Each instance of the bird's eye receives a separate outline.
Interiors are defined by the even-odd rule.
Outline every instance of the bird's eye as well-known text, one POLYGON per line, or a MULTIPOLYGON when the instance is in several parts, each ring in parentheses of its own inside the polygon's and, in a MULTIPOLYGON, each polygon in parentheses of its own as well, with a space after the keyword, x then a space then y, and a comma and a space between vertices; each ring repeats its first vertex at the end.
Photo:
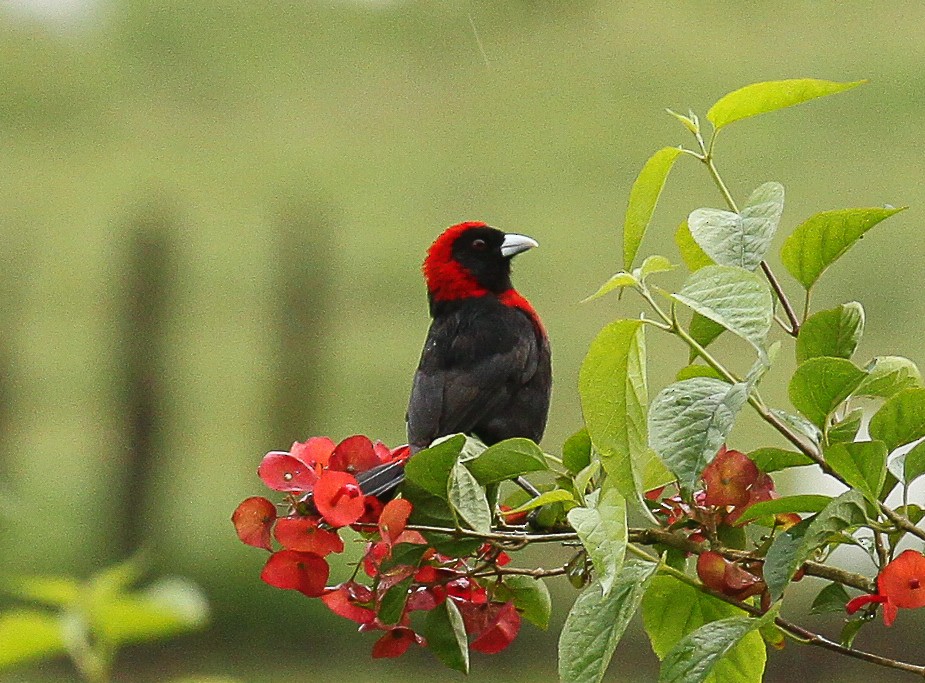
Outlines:
POLYGON ((481 239, 475 239, 472 243, 472 248, 477 251, 485 251, 487 248, 487 244, 485 240, 481 239))

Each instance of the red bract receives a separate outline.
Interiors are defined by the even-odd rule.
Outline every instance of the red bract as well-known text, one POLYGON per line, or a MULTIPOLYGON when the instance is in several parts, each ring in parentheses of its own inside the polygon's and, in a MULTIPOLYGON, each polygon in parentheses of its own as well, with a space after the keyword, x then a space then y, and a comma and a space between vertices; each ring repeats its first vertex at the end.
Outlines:
POLYGON ((251 497, 239 504, 232 516, 232 520, 239 538, 244 543, 252 546, 272 550, 270 536, 272 527, 277 515, 275 505, 264 497, 251 497))
POLYGON ((363 472, 380 464, 380 460, 377 456, 372 442, 368 437, 361 435, 357 435, 345 438, 335 448, 328 465, 329 469, 353 473, 363 472))
POLYGON ((412 506, 410 502, 404 499, 393 499, 386 504, 378 520, 378 527, 382 540, 389 545, 394 544, 396 540, 403 532, 409 516, 412 510, 412 506))
POLYGON ((727 449, 724 445, 713 460, 704 470, 702 475, 706 488, 703 504, 714 506, 742 505, 749 501, 749 488, 755 483, 760 473, 754 462, 741 452, 727 449))
POLYGON ((471 643, 471 649, 487 654, 494 654, 506 649, 517 636, 521 623, 521 619, 512 602, 508 602, 498 609, 493 618, 471 643))
POLYGON ((398 657, 405 653, 412 643, 418 638, 412 629, 403 626, 399 626, 391 629, 374 644, 372 651, 372 658, 393 658, 398 657))
POLYGON ((298 591, 309 597, 317 597, 323 595, 329 574, 329 568, 327 562, 322 558, 312 553, 289 550, 285 550, 274 553, 269 558, 261 574, 261 579, 268 584, 278 588, 298 591))
POLYGON ((360 624, 369 624, 374 620, 376 615, 373 610, 356 604, 358 602, 369 602, 373 597, 366 587, 358 584, 346 583, 333 590, 324 594, 321 598, 327 607, 336 614, 360 624), (361 592, 355 591, 356 587, 363 589, 368 596, 361 592))
POLYGON ((334 532, 319 528, 319 517, 285 517, 278 520, 274 531, 275 538, 287 549, 313 553, 323 557, 331 553, 339 553, 343 551, 344 545, 342 539, 334 532))
POLYGON ((895 620, 899 608, 917 608, 925 606, 925 556, 913 550, 906 550, 884 567, 877 579, 878 593, 871 595, 861 595, 848 602, 845 608, 849 614, 853 614, 864 605, 871 603, 884 603, 884 624, 890 627, 895 620))
POLYGON ((317 508, 327 523, 334 527, 346 526, 354 523, 362 516, 365 510, 365 498, 355 477, 349 473, 329 470, 323 473, 314 487, 314 502, 317 508))
POLYGON ((279 491, 298 492, 311 490, 319 478, 314 470, 303 462, 287 453, 279 451, 273 451, 266 454, 258 469, 258 475, 269 488, 279 491))

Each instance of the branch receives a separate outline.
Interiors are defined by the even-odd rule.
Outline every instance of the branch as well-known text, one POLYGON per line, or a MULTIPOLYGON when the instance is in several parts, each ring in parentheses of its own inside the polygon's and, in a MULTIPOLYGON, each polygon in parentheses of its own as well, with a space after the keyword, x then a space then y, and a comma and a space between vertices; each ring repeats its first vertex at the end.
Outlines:
MULTIPOLYGON (((891 668, 913 673, 925 678, 925 666, 916 665, 885 657, 839 644, 781 617, 776 617, 775 624, 801 643, 826 649, 887 668, 891 668)), ((648 561, 659 563, 659 570, 703 592, 738 608, 753 616, 760 616, 765 613, 758 607, 749 603, 740 601, 709 588, 690 576, 665 564, 658 558, 630 544, 628 550, 648 561)))

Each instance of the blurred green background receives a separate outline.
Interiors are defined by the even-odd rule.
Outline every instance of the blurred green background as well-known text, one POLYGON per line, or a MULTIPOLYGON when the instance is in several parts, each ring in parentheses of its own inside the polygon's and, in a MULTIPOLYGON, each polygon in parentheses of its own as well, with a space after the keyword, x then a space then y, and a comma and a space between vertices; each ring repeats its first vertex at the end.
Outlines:
MULTIPOLYGON (((372 640, 314 602, 260 583, 263 554, 237 542, 228 518, 239 500, 263 492, 254 470, 264 452, 313 435, 367 434, 393 445, 403 443, 405 401, 428 321, 419 266, 427 246, 442 227, 473 218, 536 237, 542 247, 517 260, 515 282, 540 310, 554 343, 555 391, 546 448, 552 452, 581 424, 575 378, 588 343, 605 321, 641 310, 633 297, 576 304, 620 267, 619 235, 628 189, 647 156, 661 146, 690 142, 663 107, 700 112, 725 93, 754 81, 803 76, 872 82, 847 94, 735 125, 719 140, 718 163, 737 198, 769 179, 788 188, 783 234, 817 210, 889 203, 912 208, 873 231, 818 287, 819 306, 858 298, 867 306, 868 324, 860 355, 902 354, 922 363, 925 307, 919 292, 925 260, 920 227, 925 210, 921 132, 925 127, 925 5, 919 2, 598 2, 590 0, 323 1, 167 0, 2 0, 0 28, 0 572, 88 573, 144 545, 152 550, 156 572, 187 574, 203 584, 213 604, 213 625, 207 632, 125 652, 116 669, 120 681, 155 681, 182 674, 229 676, 245 681, 401 681, 433 676, 435 663, 425 652, 386 662, 368 659, 372 640)), ((690 210, 722 203, 703 170, 683 158, 674 171, 642 252, 679 257, 670 236, 690 210)), ((545 635, 528 626, 507 653, 475 659, 472 681, 554 680, 556 627, 545 635)), ((770 656, 768 681, 902 679, 880 670, 793 645, 770 656)), ((658 665, 637 629, 618 651, 611 680, 654 680, 658 665)), ((669 341, 652 339, 651 383, 668 382, 687 353, 669 341)), ((897 653, 916 642, 915 633, 874 627, 859 644, 897 653)), ((62 662, 0 675, 2 681, 76 680, 62 662)), ((772 434, 747 422, 735 433, 740 449, 779 443, 772 434)), ((785 354, 769 396, 784 406, 789 354, 785 354)), ((555 584, 559 624, 575 595, 567 584, 555 584)), ((745 350, 726 340, 720 348, 745 360, 745 350)), ((808 622, 832 633, 839 618, 808 622)))

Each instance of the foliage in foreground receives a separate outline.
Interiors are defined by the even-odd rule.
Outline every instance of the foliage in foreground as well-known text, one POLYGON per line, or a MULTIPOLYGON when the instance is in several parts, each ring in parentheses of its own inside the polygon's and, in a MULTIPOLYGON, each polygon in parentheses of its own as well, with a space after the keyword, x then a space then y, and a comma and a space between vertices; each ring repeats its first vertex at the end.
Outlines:
POLYGON ((714 162, 719 131, 735 122, 860 85, 802 79, 753 84, 722 97, 706 114, 713 130, 705 140, 698 116, 670 113, 694 136, 695 148, 665 147, 650 157, 632 187, 623 232, 623 268, 588 299, 625 289, 638 296, 645 312, 607 324, 591 345, 578 379, 585 424, 553 457, 522 438, 487 447, 462 435, 448 437, 408 461, 401 498, 385 503, 364 497, 353 474, 406 454, 355 436, 336 445, 321 437, 266 456, 259 472, 270 488, 287 492, 283 517, 267 498, 249 498, 235 511, 234 524, 242 541, 272 551, 261 576, 267 583, 322 599, 332 611, 380 633, 373 656, 398 656, 415 643, 425 645, 448 666, 468 672, 470 649, 496 653, 515 640, 522 618, 546 628, 550 601, 542 579, 565 574, 581 590, 559 639, 559 675, 564 682, 600 681, 628 623, 639 612, 666 682, 761 681, 769 645, 779 649, 789 640, 924 676, 925 667, 855 649, 854 639, 881 607, 886 625, 902 618, 898 610, 925 605, 922 507, 908 500, 909 485, 925 472, 925 389, 912 360, 884 354, 860 365, 853 359, 864 329, 864 310, 857 301, 814 312, 810 296, 824 272, 873 227, 902 209, 866 207, 820 212, 797 226, 782 244, 781 261, 804 292, 800 313, 765 259, 784 212, 784 187, 773 181, 758 186, 740 206, 728 190, 714 162), (677 228, 676 241, 688 275, 676 292, 656 284, 677 267, 666 257, 652 254, 637 264, 638 252, 670 170, 684 156, 702 164, 716 185, 726 208, 698 208, 677 228), (819 635, 783 616, 789 585, 806 577, 822 581, 812 611, 840 611, 848 615, 837 637, 819 635), (679 342, 689 361, 678 369, 676 381, 649 398, 646 364, 649 332, 679 342), (781 497, 774 488, 773 473, 803 467, 820 470, 845 488, 837 497, 819 493, 781 497), (797 365, 787 387, 792 410, 767 404, 759 388, 786 342, 791 342, 797 365), (754 410, 777 440, 747 454, 725 447, 731 429, 743 410, 754 410), (327 556, 345 548, 340 531, 352 526, 366 541, 364 556, 348 579, 330 586, 327 556), (572 550, 563 566, 514 568, 508 554, 532 543, 556 543, 572 550), (752 366, 736 370, 709 348, 723 334, 739 339, 753 354, 752 366), (872 577, 845 570, 830 560, 838 546, 854 546, 869 558, 872 577), (532 501, 509 491, 508 479, 536 473, 552 482, 532 501))
POLYGON ((140 589, 133 588, 143 574, 143 563, 139 556, 105 569, 84 581, 69 577, 35 576, 5 577, 0 584, 0 590, 27 604, 0 613, 0 670, 67 654, 84 680, 102 683, 110 680, 115 657, 120 648, 170 637, 203 627, 208 623, 209 609, 205 597, 196 585, 181 577, 163 577, 140 589))

